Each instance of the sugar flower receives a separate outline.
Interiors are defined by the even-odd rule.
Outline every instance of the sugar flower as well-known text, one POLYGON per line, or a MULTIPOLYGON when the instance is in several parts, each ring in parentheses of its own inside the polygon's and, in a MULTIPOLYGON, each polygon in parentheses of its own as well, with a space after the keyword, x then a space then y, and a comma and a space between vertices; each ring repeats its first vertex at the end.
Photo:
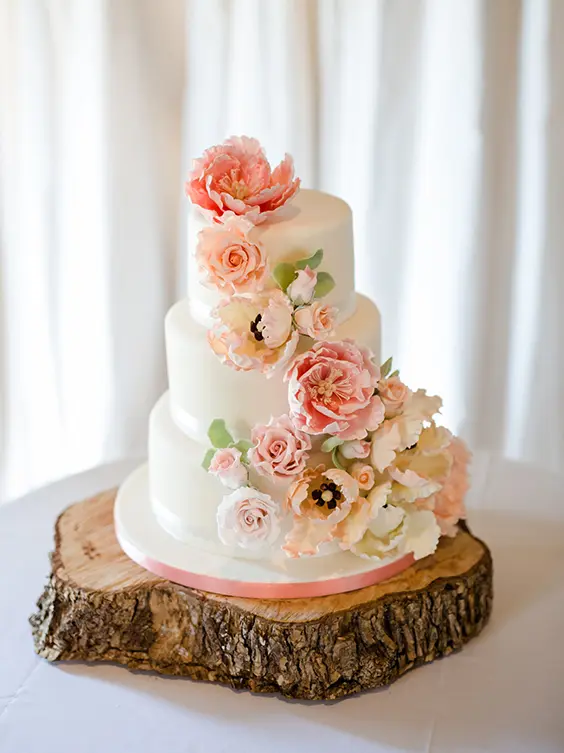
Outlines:
POLYGON ((410 391, 404 383, 396 375, 389 378, 379 380, 378 385, 378 393, 385 407, 385 414, 387 418, 393 417, 400 411, 410 395, 410 391))
POLYGON ((398 505, 386 504, 379 509, 375 517, 369 522, 367 530, 363 537, 351 547, 352 551, 363 558, 379 560, 401 556, 411 553, 416 560, 420 559, 434 552, 438 543, 440 531, 434 516, 431 511, 408 508, 398 505))
POLYGON ((384 419, 384 407, 379 397, 373 393, 379 378, 379 369, 373 362, 373 354, 366 348, 350 340, 336 342, 318 342, 308 351, 294 360, 285 378, 289 383, 289 402, 292 419, 300 429, 311 434, 330 434, 346 440, 364 439, 369 431, 375 430, 384 419))
POLYGON ((295 311, 294 318, 300 334, 306 335, 316 340, 324 340, 330 337, 334 330, 336 323, 337 311, 336 307, 324 304, 320 301, 315 301, 310 305, 304 306, 299 308, 295 311))
POLYGON ((300 180, 294 177, 293 161, 289 154, 273 171, 259 142, 253 138, 242 136, 229 138, 222 144, 206 150, 200 159, 195 159, 185 187, 186 195, 203 213, 216 222, 221 222, 233 215, 243 215, 254 224, 262 223, 282 208, 299 190, 300 180))
POLYGON ((316 554, 320 544, 332 540, 335 535, 335 525, 346 518, 359 494, 358 482, 345 471, 333 468, 327 470, 322 464, 314 468, 307 468, 290 486, 287 493, 286 506, 293 516, 293 527, 287 537, 283 548, 288 555, 293 557, 316 554))
POLYGON ((317 279, 317 273, 308 266, 303 269, 296 270, 296 277, 286 290, 287 294, 295 305, 300 305, 310 303, 314 296, 317 279))
POLYGON ((376 518, 380 509, 386 504, 391 490, 391 482, 386 482, 373 487, 366 497, 357 497, 347 517, 338 523, 335 529, 335 536, 340 540, 339 544, 342 549, 349 549, 363 538, 367 531, 370 521, 376 518))
POLYGON ((214 311, 215 323, 208 333, 208 340, 213 350, 223 362, 235 369, 244 371, 258 370, 270 377, 277 368, 287 363, 294 353, 299 339, 298 332, 292 329, 292 307, 287 297, 278 289, 269 292, 255 295, 236 295, 222 301, 214 311))
POLYGON ((278 506, 269 495, 262 493, 251 487, 241 487, 225 497, 218 506, 217 514, 218 536, 223 543, 228 546, 237 546, 245 549, 256 550, 273 544, 279 536, 280 531, 278 506))
POLYGON ((261 475, 274 479, 285 480, 304 472, 311 448, 311 441, 309 436, 295 427, 287 415, 283 415, 277 418, 271 418, 268 424, 255 426, 252 431, 251 438, 253 446, 249 452, 249 459, 252 466, 261 475))
POLYGON ((450 471, 443 480, 441 488, 436 494, 426 499, 416 501, 416 505, 433 510, 442 534, 451 537, 456 535, 458 521, 466 517, 464 498, 469 488, 468 465, 470 458, 470 454, 465 444, 460 438, 453 437, 447 449, 452 458, 452 465, 450 471))
POLYGON ((357 461, 352 464, 348 470, 352 477, 356 479, 359 485, 359 489, 362 491, 368 491, 374 486, 375 478, 374 470, 371 466, 360 461, 357 461))
POLYGON ((197 264, 202 277, 203 284, 216 289, 226 295, 235 293, 258 292, 263 288, 267 272, 266 255, 260 243, 251 242, 248 231, 254 226, 243 218, 235 217, 223 225, 212 225, 200 231, 195 255, 197 264))
POLYGON ((366 458, 369 456, 371 449, 371 445, 369 441, 365 440, 349 440, 340 445, 339 450, 340 454, 346 459, 361 458, 366 458))
POLYGON ((241 452, 234 447, 229 448, 219 449, 215 452, 207 471, 218 478, 228 488, 235 489, 247 483, 247 470, 241 460, 241 452))

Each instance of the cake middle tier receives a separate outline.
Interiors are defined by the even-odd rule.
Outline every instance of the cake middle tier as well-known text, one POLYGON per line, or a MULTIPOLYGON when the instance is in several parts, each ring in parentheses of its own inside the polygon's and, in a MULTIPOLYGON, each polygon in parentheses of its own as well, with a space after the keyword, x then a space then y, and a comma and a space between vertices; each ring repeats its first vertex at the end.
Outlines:
MULTIPOLYGON (((244 372, 235 370, 223 364, 210 348, 205 328, 193 319, 189 300, 184 298, 171 308, 165 320, 165 329, 171 416, 176 425, 188 436, 203 444, 209 444, 207 433, 210 423, 217 418, 224 419, 230 430, 240 437, 249 437, 252 426, 268 422, 271 417, 288 413, 287 385, 278 373, 269 379, 255 371, 244 372)), ((337 328, 333 340, 352 339, 370 348, 379 363, 380 355, 380 314, 374 303, 365 296, 356 293, 356 311, 337 328)))

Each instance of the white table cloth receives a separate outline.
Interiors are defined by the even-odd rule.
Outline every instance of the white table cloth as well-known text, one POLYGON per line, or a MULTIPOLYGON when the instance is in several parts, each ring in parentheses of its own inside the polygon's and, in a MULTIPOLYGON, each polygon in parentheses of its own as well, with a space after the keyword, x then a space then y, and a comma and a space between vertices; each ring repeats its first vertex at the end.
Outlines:
POLYGON ((469 525, 490 544, 494 559, 494 609, 490 624, 462 652, 409 673, 390 688, 331 703, 293 702, 175 678, 132 672, 117 666, 66 664, 51 665, 35 656, 27 619, 45 583, 55 518, 66 505, 120 482, 135 463, 107 466, 60 482, 0 508, 0 753, 185 753, 307 751, 445 753, 484 751, 510 753, 563 753, 564 745, 564 478, 522 465, 482 457, 477 459, 469 525))

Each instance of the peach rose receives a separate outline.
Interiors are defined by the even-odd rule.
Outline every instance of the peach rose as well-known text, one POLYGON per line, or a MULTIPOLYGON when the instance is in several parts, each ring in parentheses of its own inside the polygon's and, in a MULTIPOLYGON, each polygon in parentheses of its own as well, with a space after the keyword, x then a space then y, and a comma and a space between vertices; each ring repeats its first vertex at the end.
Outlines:
POLYGON ((374 486, 375 480, 375 475, 372 467, 359 461, 352 463, 349 469, 349 472, 354 479, 358 482, 359 490, 368 491, 374 486))
POLYGON ((292 419, 300 429, 310 434, 330 434, 348 440, 365 438, 368 432, 376 429, 384 419, 384 407, 379 397, 373 394, 380 375, 378 367, 373 363, 373 354, 367 349, 350 340, 335 342, 318 342, 308 351, 294 360, 284 379, 289 382, 289 401, 292 419))
POLYGON ((251 440, 254 446, 249 453, 249 459, 252 466, 257 472, 264 476, 276 479, 287 479, 304 471, 311 447, 311 441, 308 435, 298 430, 292 423, 287 415, 283 415, 277 418, 272 418, 267 425, 259 425, 254 427, 251 434, 251 440))
POLYGON ((401 409, 409 396, 410 392, 406 385, 397 376, 386 379, 381 379, 378 383, 378 393, 385 407, 385 414, 387 418, 391 417, 397 414, 401 409))
POLYGON ((299 305, 310 303, 314 296, 315 289, 317 282, 317 273, 308 266, 303 269, 297 270, 297 275, 293 282, 288 287, 286 291, 287 294, 294 304, 299 305))
POLYGON ((262 245, 250 242, 248 232, 252 225, 242 218, 234 218, 223 225, 216 225, 204 228, 199 234, 196 252, 196 259, 203 283, 207 286, 216 288, 224 294, 251 292, 262 290, 267 270, 266 260, 262 245))
POLYGON ((273 544, 280 534, 279 519, 279 508, 269 495, 262 493, 251 487, 241 487, 224 498, 218 506, 217 513, 218 536, 223 543, 228 546, 237 546, 245 549, 256 550, 273 544))
POLYGON ((285 205, 299 190, 300 180, 294 177, 293 159, 287 154, 282 162, 272 171, 260 144, 256 139, 242 136, 229 138, 221 145, 212 147, 205 151, 201 158, 194 160, 192 170, 185 185, 186 196, 215 222, 221 222, 231 215, 243 215, 254 224, 262 223, 285 205))
POLYGON ((222 300, 213 313, 215 321, 208 333, 208 340, 213 350, 223 362, 238 371, 259 370, 270 378, 275 370, 285 365, 295 352, 299 338, 298 332, 292 329, 292 305, 280 289, 254 295, 235 295, 228 299, 222 300))
POLYGON ((322 303, 319 301, 315 301, 310 305, 297 309, 294 314, 294 318, 300 334, 306 335, 316 340, 324 340, 331 336, 335 326, 337 312, 336 308, 322 303))
POLYGON ((214 455, 207 471, 217 477, 223 484, 229 488, 235 489, 247 483, 247 470, 241 461, 241 452, 235 448, 226 448, 222 449, 218 449, 214 455))

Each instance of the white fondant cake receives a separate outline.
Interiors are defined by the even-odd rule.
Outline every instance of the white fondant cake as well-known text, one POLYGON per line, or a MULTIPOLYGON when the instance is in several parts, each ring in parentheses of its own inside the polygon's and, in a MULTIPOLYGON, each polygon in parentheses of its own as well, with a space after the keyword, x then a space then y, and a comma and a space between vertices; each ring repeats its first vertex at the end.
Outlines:
MULTIPOLYGON (((355 292, 352 214, 346 202, 322 192, 299 189, 290 156, 272 171, 260 146, 255 139, 233 138, 197 159, 185 189, 190 200, 188 297, 175 304, 166 316, 165 335, 169 388, 152 410, 149 426, 148 493, 155 525, 188 547, 216 557, 279 563, 287 558, 310 558, 314 570, 325 557, 329 571, 342 551, 383 565, 408 557, 420 558, 435 550, 440 535, 453 535, 464 512, 468 455, 463 443, 435 422, 441 399, 407 388, 389 361, 380 364, 380 316, 375 303, 355 292)), ((122 510, 132 511, 131 491, 145 481, 124 486, 122 510)), ((308 577, 306 563, 299 578, 308 577)), ((244 561, 235 570, 245 572, 244 561)))
MULTIPOLYGON (((199 217, 190 227, 189 297, 175 304, 168 313, 165 322, 165 335, 169 389, 152 411, 149 428, 149 473, 151 498, 155 515, 164 529, 177 538, 209 550, 233 556, 256 558, 257 554, 251 550, 235 549, 222 544, 217 535, 217 508, 225 492, 221 482, 202 469, 202 459, 209 445, 208 428, 215 418, 221 417, 237 438, 249 437, 252 427, 288 411, 288 388, 281 378, 266 379, 262 373, 237 371, 223 365, 209 346, 206 323, 218 298, 218 293, 201 285, 194 257, 198 234, 206 223, 199 217)), ((340 324, 330 338, 336 340, 352 338, 369 347, 379 360, 380 354, 380 316, 376 305, 366 297, 354 292, 353 276, 354 264, 351 210, 345 202, 322 192, 310 190, 300 192, 288 211, 281 217, 253 228, 250 233, 261 238, 271 269, 277 262, 309 256, 322 246, 325 262, 329 255, 336 284, 331 296, 335 302, 345 302, 345 308, 340 308, 340 324)), ((289 483, 274 483, 255 474, 255 487, 282 502, 289 483)))

